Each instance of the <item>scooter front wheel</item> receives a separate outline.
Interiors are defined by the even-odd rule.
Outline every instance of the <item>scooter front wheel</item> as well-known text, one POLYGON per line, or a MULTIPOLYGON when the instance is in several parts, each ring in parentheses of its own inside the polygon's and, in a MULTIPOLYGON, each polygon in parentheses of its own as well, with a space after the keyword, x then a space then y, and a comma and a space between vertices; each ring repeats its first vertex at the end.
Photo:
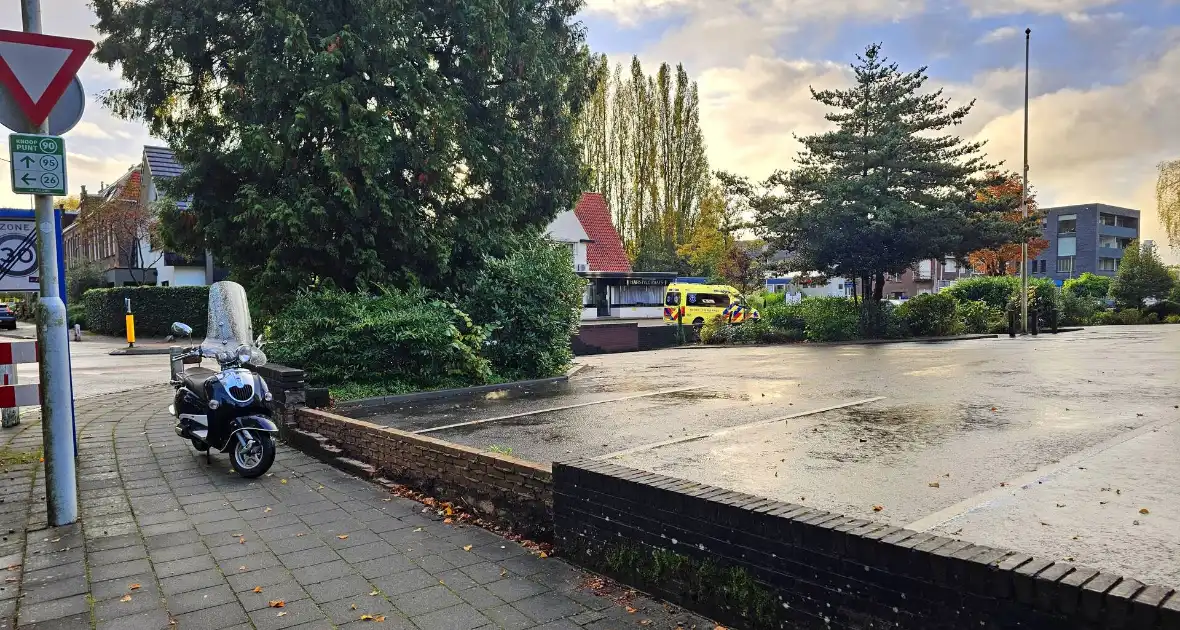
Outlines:
POLYGON ((239 475, 245 478, 256 478, 265 473, 273 463, 276 451, 273 439, 269 433, 260 431, 251 433, 252 440, 236 440, 232 450, 231 457, 232 465, 239 475))

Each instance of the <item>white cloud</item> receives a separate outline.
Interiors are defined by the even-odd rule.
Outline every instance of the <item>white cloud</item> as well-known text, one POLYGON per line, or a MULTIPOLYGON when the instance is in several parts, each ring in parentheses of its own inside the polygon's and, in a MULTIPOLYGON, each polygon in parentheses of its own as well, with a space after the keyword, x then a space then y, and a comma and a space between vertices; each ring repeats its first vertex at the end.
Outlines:
POLYGON ((587 0, 585 11, 590 14, 607 15, 623 24, 635 24, 649 17, 671 14, 706 14, 714 16, 740 14, 755 16, 762 21, 783 26, 815 21, 836 22, 845 19, 898 19, 921 12, 926 7, 926 0, 671 0, 587 0))
POLYGON ((1124 18, 1126 14, 1119 12, 1091 13, 1079 12, 1071 12, 1064 15, 1064 19, 1073 24, 1092 24, 1102 22, 1120 20, 1124 18))
POLYGON ((999 42, 1015 37, 1020 31, 1016 27, 1010 26, 1003 26, 987 33, 977 41, 984 44, 999 42))
POLYGON ((111 139, 112 136, 96 124, 89 121, 84 121, 78 123, 67 135, 67 137, 79 137, 99 139, 111 139))
POLYGON ((1063 15, 1078 14, 1091 10, 1116 4, 1122 0, 963 0, 964 4, 970 9, 973 17, 985 17, 1029 13, 1048 15, 1058 14, 1063 15))

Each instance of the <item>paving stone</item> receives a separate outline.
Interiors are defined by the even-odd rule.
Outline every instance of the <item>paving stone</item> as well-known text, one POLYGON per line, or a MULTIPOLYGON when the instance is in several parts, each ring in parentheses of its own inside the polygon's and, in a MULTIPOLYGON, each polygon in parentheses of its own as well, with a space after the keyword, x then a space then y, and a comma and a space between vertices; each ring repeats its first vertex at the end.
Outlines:
POLYGON ((409 570, 416 568, 415 563, 399 554, 394 554, 374 558, 360 563, 353 563, 352 566, 364 577, 370 580, 409 570))
POLYGON ((247 622, 248 618, 240 604, 234 602, 203 609, 176 616, 177 628, 185 630, 221 630, 234 624, 247 622))
POLYGON ((420 569, 415 569, 399 573, 373 580, 373 582, 382 592, 388 596, 398 595, 426 588, 438 584, 438 580, 433 576, 420 569))
POLYGON ((272 554, 268 552, 264 552, 236 558, 231 558, 216 562, 222 572, 228 575, 243 572, 242 567, 246 567, 245 571, 250 571, 280 566, 278 559, 272 554))
POLYGON ((153 536, 145 536, 144 542, 150 551, 192 543, 200 541, 200 535, 193 529, 166 533, 153 536))
POLYGON ((495 563, 489 562, 483 562, 478 564, 460 568, 459 570, 473 579, 478 584, 486 584, 503 579, 509 576, 506 569, 495 563))
POLYGON ((545 593, 519 601, 511 605, 539 623, 545 623, 578 614, 584 611, 583 607, 574 601, 555 593, 545 593))
POLYGON ((454 606, 418 616, 411 616, 411 621, 421 628, 429 628, 433 630, 472 630, 487 625, 490 620, 465 602, 454 606))
POLYGON ((166 597, 167 596, 210 587, 223 583, 225 579, 220 572, 215 569, 200 571, 160 580, 160 586, 166 597))
POLYGON ((330 563, 334 561, 340 560, 340 556, 333 550, 326 547, 320 547, 292 553, 281 555, 278 558, 283 565, 292 570, 315 565, 330 563))
MULTIPOLYGON (((49 601, 86 593, 88 589, 87 581, 84 575, 75 575, 48 582, 44 582, 33 585, 26 585, 21 597, 22 607, 30 604, 49 601)), ((18 590, 13 588, 14 593, 18 590)))
POLYGON ((486 617, 505 630, 524 630, 535 627, 535 622, 524 614, 509 605, 506 604, 482 610, 481 613, 486 617))
POLYGON ((109 621, 99 621, 95 630, 166 630, 171 628, 169 614, 161 608, 151 610, 132 615, 120 617, 109 621))
POLYGON ((85 557, 85 551, 83 547, 79 546, 56 552, 27 555, 22 559, 18 553, 15 558, 7 563, 0 561, 0 567, 6 567, 15 564, 22 564, 22 571, 30 572, 67 564, 84 561, 85 557))
POLYGON ((284 608, 278 609, 269 607, 249 612, 250 620, 255 626, 257 630, 277 630, 293 627, 307 622, 324 620, 328 618, 310 598, 293 602, 286 602, 284 608), (279 616, 280 611, 287 614, 279 616))
POLYGON ((107 580, 136 574, 151 571, 152 568, 147 558, 105 565, 91 565, 90 570, 90 579, 95 582, 107 580))
POLYGON ((358 575, 350 575, 309 585, 306 590, 313 600, 319 603, 329 602, 349 597, 366 596, 374 590, 373 586, 366 580, 358 575))
POLYGON ((92 630, 89 612, 83 614, 77 614, 66 617, 28 624, 19 626, 19 630, 92 630))
POLYGON ((437 584, 437 579, 434 586, 395 596, 389 596, 394 606, 412 619, 418 616, 463 603, 459 597, 445 586, 437 584))
POLYGON ((89 613, 89 604, 85 595, 74 595, 68 597, 27 605, 21 605, 18 616, 18 627, 30 624, 55 620, 74 615, 89 613))
POLYGON ((130 593, 136 593, 158 598, 159 593, 154 575, 150 573, 144 573, 105 581, 92 583, 90 587, 90 594, 97 602, 121 596, 130 593), (133 590, 129 587, 134 584, 139 584, 141 588, 133 590))
POLYGON ((306 590, 293 580, 289 580, 278 584, 265 586, 257 585, 263 589, 260 593, 255 593, 251 590, 246 590, 238 593, 237 597, 247 611, 252 611, 268 607, 269 602, 275 600, 282 600, 286 602, 292 602, 308 598, 306 590))
POLYGON ((227 584, 222 584, 215 586, 184 593, 169 597, 167 601, 169 611, 175 615, 182 614, 209 607, 236 601, 235 596, 227 584))
POLYGON ((341 560, 325 564, 306 567, 290 571, 295 577, 296 581, 305 586, 349 575, 355 573, 350 565, 341 560))
POLYGON ((503 601, 482 585, 458 591, 458 596, 478 610, 482 610, 503 605, 503 601))
POLYGON ((155 572, 161 580, 175 576, 207 570, 215 568, 215 564, 213 560, 209 555, 205 554, 181 559, 164 562, 159 562, 154 565, 155 572))
POLYGON ((283 567, 278 566, 259 570, 236 573, 232 575, 227 575, 226 579, 234 591, 240 593, 258 586, 265 587, 294 580, 292 574, 283 567))
POLYGON ((177 545, 154 550, 150 552, 149 557, 152 562, 156 564, 162 563, 205 555, 209 552, 208 548, 203 544, 198 542, 189 542, 191 543, 177 545))
POLYGON ((347 598, 320 604, 320 608, 328 615, 332 622, 338 625, 343 625, 353 621, 358 621, 361 615, 384 615, 388 618, 398 616, 398 614, 390 603, 381 596, 370 596, 366 594, 353 598, 347 598))
POLYGON ((486 585, 489 591, 506 602, 513 603, 539 594, 546 591, 546 588, 534 582, 522 578, 508 577, 486 585))
POLYGON ((351 563, 359 563, 374 558, 381 557, 387 555, 393 555, 397 553, 396 549, 391 545, 385 541, 377 540, 377 541, 356 546, 338 549, 337 552, 343 559, 351 563))
POLYGON ((94 605, 93 612, 94 617, 98 622, 108 621, 118 618, 164 608, 158 594, 144 594, 137 591, 130 593, 131 599, 122 602, 123 595, 98 602, 94 605))

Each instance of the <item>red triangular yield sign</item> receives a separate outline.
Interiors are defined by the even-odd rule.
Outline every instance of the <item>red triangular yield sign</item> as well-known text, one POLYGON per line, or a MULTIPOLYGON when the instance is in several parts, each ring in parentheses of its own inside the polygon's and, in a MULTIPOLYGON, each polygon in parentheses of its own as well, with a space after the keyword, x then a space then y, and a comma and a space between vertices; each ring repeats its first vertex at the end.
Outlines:
POLYGON ((61 97, 93 48, 95 43, 86 40, 7 30, 0 30, 0 83, 7 87, 10 94, 32 125, 40 125, 48 116, 53 107, 61 97))

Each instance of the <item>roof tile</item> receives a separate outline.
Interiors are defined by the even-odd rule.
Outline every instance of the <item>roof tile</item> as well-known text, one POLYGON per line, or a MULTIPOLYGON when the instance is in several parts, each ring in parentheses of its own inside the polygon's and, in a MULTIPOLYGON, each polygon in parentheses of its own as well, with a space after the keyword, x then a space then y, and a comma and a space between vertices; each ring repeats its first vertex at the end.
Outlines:
POLYGON ((574 212, 591 241, 587 247, 587 258, 588 266, 591 271, 617 271, 630 272, 632 269, 621 240, 613 224, 610 211, 605 199, 600 193, 584 193, 576 205, 574 212))

